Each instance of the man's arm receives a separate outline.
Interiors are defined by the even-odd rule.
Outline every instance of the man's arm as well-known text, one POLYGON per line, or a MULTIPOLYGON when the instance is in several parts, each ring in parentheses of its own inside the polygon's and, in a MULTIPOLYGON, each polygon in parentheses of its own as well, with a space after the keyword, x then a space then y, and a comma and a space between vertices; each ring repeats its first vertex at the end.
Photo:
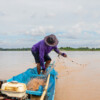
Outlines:
POLYGON ((61 55, 61 53, 57 47, 58 46, 54 47, 54 51, 60 55, 61 55))
POLYGON ((60 55, 64 56, 62 57, 67 57, 66 53, 64 53, 60 52, 58 48, 56 47, 58 46, 54 47, 54 51, 60 55))

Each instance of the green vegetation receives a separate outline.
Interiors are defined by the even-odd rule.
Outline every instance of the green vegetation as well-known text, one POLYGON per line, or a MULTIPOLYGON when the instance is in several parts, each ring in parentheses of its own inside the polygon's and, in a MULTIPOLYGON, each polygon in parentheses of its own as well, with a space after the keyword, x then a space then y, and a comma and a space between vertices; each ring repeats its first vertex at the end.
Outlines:
POLYGON ((7 49, 0 48, 0 51, 30 51, 32 49, 28 48, 9 48, 11 49, 5 48, 7 49))
MULTIPOLYGON (((68 51, 100 51, 100 48, 94 48, 82 47, 78 48, 66 47, 61 47, 58 49, 68 51)), ((13 48, 7 49, 9 48, 3 49, 5 48, 0 48, 0 51, 30 51, 32 49, 30 48, 13 48)))
POLYGON ((100 51, 100 48, 94 48, 82 47, 78 48, 66 47, 60 47, 60 50, 73 51, 100 51))

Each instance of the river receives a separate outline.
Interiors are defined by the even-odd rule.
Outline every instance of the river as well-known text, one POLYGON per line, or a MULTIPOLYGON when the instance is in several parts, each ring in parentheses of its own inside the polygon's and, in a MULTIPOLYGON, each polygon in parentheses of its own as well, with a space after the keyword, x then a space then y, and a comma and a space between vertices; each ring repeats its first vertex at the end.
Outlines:
MULTIPOLYGON (((99 79, 100 71, 100 52, 98 51, 66 51, 67 55, 76 63, 70 61, 68 58, 64 58, 60 57, 58 60, 57 54, 54 52, 50 53, 50 55, 52 59, 52 61, 56 60, 56 66, 55 68, 58 72, 58 78, 56 82, 55 100, 100 100, 100 77, 99 79)), ((20 73, 21 73, 29 68, 32 68, 36 66, 34 60, 34 59, 30 51, 0 51, 0 79, 6 79, 4 80, 11 78, 11 77, 20 73)))

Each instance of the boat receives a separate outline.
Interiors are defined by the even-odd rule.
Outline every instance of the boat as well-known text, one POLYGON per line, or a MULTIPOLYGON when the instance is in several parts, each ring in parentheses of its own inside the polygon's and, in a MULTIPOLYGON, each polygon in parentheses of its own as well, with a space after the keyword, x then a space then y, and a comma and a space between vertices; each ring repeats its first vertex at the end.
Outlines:
MULTIPOLYGON (((46 69, 46 73, 43 75, 42 73, 40 74, 37 73, 37 69, 36 67, 34 68, 30 68, 24 72, 18 75, 14 76, 11 78, 7 80, 7 82, 11 82, 15 81, 15 82, 17 81, 19 83, 23 83, 27 85, 29 81, 35 78, 39 78, 46 79, 46 83, 44 87, 40 86, 39 85, 39 89, 35 91, 31 90, 26 90, 26 96, 25 94, 24 100, 36 100, 33 98, 40 98, 37 100, 54 100, 55 93, 55 89, 56 81, 58 73, 56 72, 54 68, 55 67, 54 63, 55 65, 54 61, 53 63, 49 65, 50 66, 46 69)), ((24 98, 18 98, 15 100, 19 99, 23 99, 24 98)), ((8 91, 6 92, 10 92, 12 91, 8 91)))

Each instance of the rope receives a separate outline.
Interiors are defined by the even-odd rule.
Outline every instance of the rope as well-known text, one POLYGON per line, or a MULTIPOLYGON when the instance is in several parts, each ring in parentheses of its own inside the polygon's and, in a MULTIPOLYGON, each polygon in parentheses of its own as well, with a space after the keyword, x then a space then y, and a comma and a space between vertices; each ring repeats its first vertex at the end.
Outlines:
POLYGON ((88 64, 81 64, 73 60, 69 57, 66 58, 71 61, 71 62, 81 66, 86 66, 88 64))
MULTIPOLYGON (((68 55, 66 58, 73 63, 74 63, 81 66, 86 66, 88 64, 81 64, 73 60, 72 61, 72 57, 71 59, 68 55)), ((61 58, 59 56, 61 55, 58 55, 58 58, 61 58)))

